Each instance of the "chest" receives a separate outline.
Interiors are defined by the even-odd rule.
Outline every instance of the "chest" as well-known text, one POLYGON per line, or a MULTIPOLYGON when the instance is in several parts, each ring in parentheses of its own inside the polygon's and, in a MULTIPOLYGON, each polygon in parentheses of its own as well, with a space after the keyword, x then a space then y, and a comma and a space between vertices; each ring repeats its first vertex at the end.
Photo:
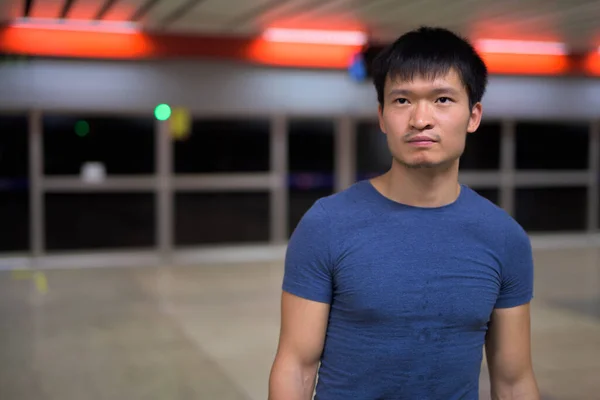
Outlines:
POLYGON ((331 306, 346 319, 368 323, 400 323, 409 328, 413 325, 428 325, 439 328, 478 329, 487 323, 499 293, 501 284, 498 256, 493 250, 477 241, 455 240, 448 238, 442 242, 434 245, 429 241, 418 241, 410 243, 382 239, 377 246, 360 245, 351 250, 337 266, 334 279, 334 302, 331 306))

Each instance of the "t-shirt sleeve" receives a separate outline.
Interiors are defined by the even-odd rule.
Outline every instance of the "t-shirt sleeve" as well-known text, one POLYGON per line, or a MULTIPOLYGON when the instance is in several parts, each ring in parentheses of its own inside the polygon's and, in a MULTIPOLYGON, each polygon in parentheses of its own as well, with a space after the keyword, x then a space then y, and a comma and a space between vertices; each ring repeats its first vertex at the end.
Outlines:
POLYGON ((282 287, 284 291, 309 300, 326 303, 330 303, 332 298, 333 278, 330 249, 331 243, 330 222, 320 199, 307 211, 298 224, 291 237, 286 251, 284 275, 282 287))
POLYGON ((531 243, 529 238, 525 231, 519 226, 506 234, 506 246, 502 264, 500 293, 496 303, 496 308, 510 308, 525 304, 531 301, 533 297, 534 275, 534 266, 531 243))

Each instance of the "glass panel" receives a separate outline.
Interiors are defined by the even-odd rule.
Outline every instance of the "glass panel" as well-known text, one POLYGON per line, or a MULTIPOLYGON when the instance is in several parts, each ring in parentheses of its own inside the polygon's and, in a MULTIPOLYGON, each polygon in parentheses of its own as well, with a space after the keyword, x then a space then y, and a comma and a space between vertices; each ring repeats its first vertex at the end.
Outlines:
POLYGON ((542 170, 576 170, 587 169, 589 164, 588 156, 589 140, 589 125, 585 123, 560 123, 524 122, 516 124, 516 168, 523 170, 537 169, 542 170))
POLYGON ((335 137, 335 123, 331 120, 290 120, 289 125, 289 145, 288 149, 289 165, 289 195, 288 234, 292 233, 300 219, 315 201, 334 192, 335 137))
POLYGON ((213 193, 192 193, 180 192, 175 195, 175 244, 181 246, 223 243, 266 242, 270 240, 270 196, 268 192, 262 193, 243 193, 235 192, 213 193))
POLYGON ((50 193, 45 195, 46 239, 47 250, 73 250, 115 248, 139 248, 155 246, 155 196, 151 193, 50 193))
POLYGON ((24 115, 17 116, 9 115, 0 115, 0 178, 20 178, 19 182, 24 183, 20 180, 28 177, 28 165, 29 161, 28 142, 28 118, 24 115))
POLYGON ((579 231, 587 229, 587 187, 575 187, 573 188, 524 188, 515 190, 516 201, 515 206, 516 214, 516 220, 528 231, 579 231))
POLYGON ((460 161, 460 169, 472 171, 483 170, 497 170, 500 168, 501 148, 501 137, 502 127, 500 122, 482 122, 476 132, 467 135, 465 149, 460 161))
POLYGON ((0 252, 18 252, 29 250, 29 191, 24 189, 18 189, 10 191, 0 191, 0 221, 3 221, 0 225, 0 252))
POLYGON ((385 172, 391 167, 392 157, 388 147, 387 138, 385 134, 381 132, 377 121, 370 121, 368 122, 359 122, 356 127, 356 156, 357 180, 362 180, 370 178, 385 172))
POLYGON ((495 188, 489 189, 485 188, 487 189, 474 189, 478 194, 487 199, 493 203, 499 206, 500 198, 500 190, 495 188))
POLYGON ((227 119, 195 119, 192 124, 192 132, 187 139, 174 142, 174 168, 176 173, 203 173, 226 172, 261 172, 270 170, 270 121, 266 119, 255 120, 227 119))
POLYGON ((87 162, 98 162, 104 164, 107 175, 121 175, 152 174, 155 170, 155 143, 154 139, 155 123, 152 118, 111 116, 96 117, 53 115, 44 115, 43 120, 44 144, 44 170, 46 175, 80 175, 82 166, 87 162))
POLYGON ((26 115, 0 115, 0 222, 0 252, 20 252, 29 250, 29 187, 28 174, 29 170, 28 131, 28 119, 26 115))

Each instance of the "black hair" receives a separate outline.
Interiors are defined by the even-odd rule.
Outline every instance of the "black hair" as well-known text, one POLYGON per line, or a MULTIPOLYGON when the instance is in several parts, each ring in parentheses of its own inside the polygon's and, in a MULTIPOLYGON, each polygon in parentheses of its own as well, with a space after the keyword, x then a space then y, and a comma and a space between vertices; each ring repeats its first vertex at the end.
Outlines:
POLYGON ((481 101, 486 90, 488 75, 487 67, 475 49, 467 40, 444 28, 432 27, 419 27, 421 28, 405 33, 394 42, 383 49, 375 58, 371 67, 373 79, 379 103, 383 108, 384 98, 384 89, 387 78, 411 81, 416 75, 431 79, 445 75, 452 69, 457 72, 465 87, 469 98, 470 110, 477 103, 481 101))

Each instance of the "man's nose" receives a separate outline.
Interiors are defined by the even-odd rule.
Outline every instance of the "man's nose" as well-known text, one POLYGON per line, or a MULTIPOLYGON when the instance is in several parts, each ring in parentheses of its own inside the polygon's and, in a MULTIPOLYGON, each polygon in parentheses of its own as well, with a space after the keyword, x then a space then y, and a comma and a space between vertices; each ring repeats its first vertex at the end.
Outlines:
POLYGON ((412 113, 410 123, 413 129, 421 131, 424 130, 432 129, 433 125, 433 120, 430 105, 423 102, 417 104, 412 113))

